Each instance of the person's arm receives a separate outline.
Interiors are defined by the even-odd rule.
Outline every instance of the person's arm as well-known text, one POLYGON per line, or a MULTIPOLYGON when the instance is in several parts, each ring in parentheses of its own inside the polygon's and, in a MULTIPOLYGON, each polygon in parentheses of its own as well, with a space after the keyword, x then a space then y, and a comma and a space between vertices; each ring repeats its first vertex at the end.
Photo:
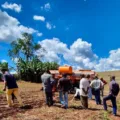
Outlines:
POLYGON ((100 84, 100 88, 103 88, 104 84, 101 80, 100 84))
POLYGON ((89 89, 88 87, 86 92, 84 88, 82 88, 83 92, 86 94, 88 93, 88 89, 89 89))
POLYGON ((93 86, 93 80, 90 84, 91 89, 93 86))

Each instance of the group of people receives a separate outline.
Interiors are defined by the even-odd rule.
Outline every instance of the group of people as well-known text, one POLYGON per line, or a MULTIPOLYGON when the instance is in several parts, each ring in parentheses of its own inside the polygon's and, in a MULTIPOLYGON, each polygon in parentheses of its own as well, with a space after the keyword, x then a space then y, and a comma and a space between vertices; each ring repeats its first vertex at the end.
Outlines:
MULTIPOLYGON (((52 75, 48 72, 50 71, 45 71, 43 75, 41 77, 44 93, 45 93, 46 103, 48 106, 52 106, 54 104, 53 95, 53 88, 55 84, 56 84, 59 94, 59 100, 61 104, 61 107, 67 109, 68 107, 68 94, 72 86, 67 74, 62 74, 62 78, 59 79, 57 83, 56 82, 52 75)), ((76 92, 74 96, 75 99, 78 95, 81 101, 82 107, 85 109, 89 108, 88 107, 88 98, 91 99, 93 94, 95 96, 95 100, 97 105, 101 105, 102 103, 100 95, 100 91, 102 91, 102 95, 103 95, 104 85, 107 83, 102 79, 100 80, 97 75, 94 78, 89 75, 81 75, 80 77, 79 88, 76 88, 76 92)), ((1 79, 4 80, 4 86, 3 91, 6 91, 6 95, 8 104, 8 108, 12 106, 12 97, 13 93, 14 95, 17 99, 19 103, 21 108, 24 106, 18 92, 18 86, 15 79, 13 75, 9 74, 6 69, 2 69, 2 71, 3 75, 2 75, 1 79)), ((113 114, 116 115, 117 113, 117 111, 116 98, 119 92, 119 86, 117 82, 116 84, 115 77, 116 76, 112 76, 110 79, 110 83, 109 87, 110 91, 108 95, 108 96, 103 97, 103 104, 104 110, 107 110, 107 106, 106 102, 107 100, 111 100, 112 101, 113 109, 113 114)))
MULTIPOLYGON (((81 75, 80 77, 79 88, 76 88, 76 92, 74 96, 74 98, 79 98, 81 101, 82 107, 85 109, 89 108, 88 107, 88 98, 91 99, 92 99, 92 95, 96 96, 95 97, 96 105, 102 105, 102 102, 100 94, 101 91, 102 96, 104 96, 103 93, 104 89, 104 85, 108 83, 102 78, 100 79, 99 80, 98 76, 91 77, 90 75, 81 75)), ((59 100, 61 104, 61 107, 67 109, 68 107, 68 94, 71 88, 71 83, 67 76, 67 74, 62 74, 62 78, 59 79, 57 85, 57 86, 59 93, 59 100)), ((103 101, 103 104, 104 110, 107 110, 107 106, 106 101, 111 99, 113 108, 113 113, 116 117, 117 111, 116 98, 118 94, 120 89, 119 90, 119 85, 115 80, 115 76, 111 76, 113 77, 110 77, 110 81, 109 90, 110 90, 108 96, 103 97, 103 101)), ((52 77, 52 75, 48 72, 50 71, 46 71, 41 77, 46 97, 46 104, 49 106, 53 105, 54 102, 53 101, 52 87, 54 86, 55 82, 55 81, 52 77)))

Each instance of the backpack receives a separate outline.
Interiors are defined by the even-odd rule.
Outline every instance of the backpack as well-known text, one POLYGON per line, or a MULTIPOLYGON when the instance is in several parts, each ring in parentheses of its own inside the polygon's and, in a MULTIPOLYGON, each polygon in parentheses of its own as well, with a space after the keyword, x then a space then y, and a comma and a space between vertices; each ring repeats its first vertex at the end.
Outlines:
POLYGON ((117 96, 120 90, 119 84, 118 83, 114 83, 113 85, 112 83, 112 94, 115 96, 117 96))

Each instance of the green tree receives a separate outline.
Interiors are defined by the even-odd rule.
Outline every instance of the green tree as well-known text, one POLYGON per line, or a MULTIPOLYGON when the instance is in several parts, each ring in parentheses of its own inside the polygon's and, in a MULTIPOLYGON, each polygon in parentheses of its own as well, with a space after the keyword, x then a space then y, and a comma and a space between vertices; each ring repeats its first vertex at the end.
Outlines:
POLYGON ((6 62, 2 62, 4 63, 0 62, 0 69, 4 69, 2 68, 7 69, 8 69, 8 63, 6 62))
POLYGON ((36 55, 35 56, 35 51, 39 49, 41 49, 42 53, 39 57, 43 57, 45 53, 44 53, 45 51, 40 45, 34 42, 32 35, 27 33, 23 33, 22 37, 20 38, 19 38, 11 43, 11 49, 9 49, 8 54, 10 57, 15 63, 20 77, 21 78, 27 81, 36 82, 40 82, 40 79, 41 73, 42 75, 45 70, 53 70, 58 68, 58 64, 54 62, 53 63, 47 62, 44 63, 40 61, 36 55), (17 61, 16 63, 15 61, 17 57, 17 61))
POLYGON ((35 43, 31 34, 25 33, 23 33, 22 36, 22 38, 19 38, 11 43, 11 49, 9 49, 8 54, 14 61, 14 58, 18 58, 19 60, 19 58, 26 59, 26 61, 27 61, 31 60, 34 55, 34 52, 39 49, 41 48, 40 44, 35 43))

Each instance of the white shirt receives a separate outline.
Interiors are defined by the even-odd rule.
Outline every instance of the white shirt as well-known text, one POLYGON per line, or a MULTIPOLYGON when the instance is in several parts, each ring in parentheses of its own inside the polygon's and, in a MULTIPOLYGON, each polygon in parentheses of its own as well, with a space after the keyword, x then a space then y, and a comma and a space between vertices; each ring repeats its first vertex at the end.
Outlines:
POLYGON ((90 85, 91 87, 96 89, 100 89, 104 84, 100 79, 96 79, 92 81, 90 85))
POLYGON ((75 98, 78 94, 80 97, 80 88, 79 90, 77 87, 76 92, 74 96, 75 98))
POLYGON ((80 81, 80 95, 84 96, 88 96, 88 94, 85 94, 83 90, 82 89, 82 88, 86 89, 84 90, 87 91, 87 88, 90 87, 89 80, 86 78, 82 78, 80 81))

